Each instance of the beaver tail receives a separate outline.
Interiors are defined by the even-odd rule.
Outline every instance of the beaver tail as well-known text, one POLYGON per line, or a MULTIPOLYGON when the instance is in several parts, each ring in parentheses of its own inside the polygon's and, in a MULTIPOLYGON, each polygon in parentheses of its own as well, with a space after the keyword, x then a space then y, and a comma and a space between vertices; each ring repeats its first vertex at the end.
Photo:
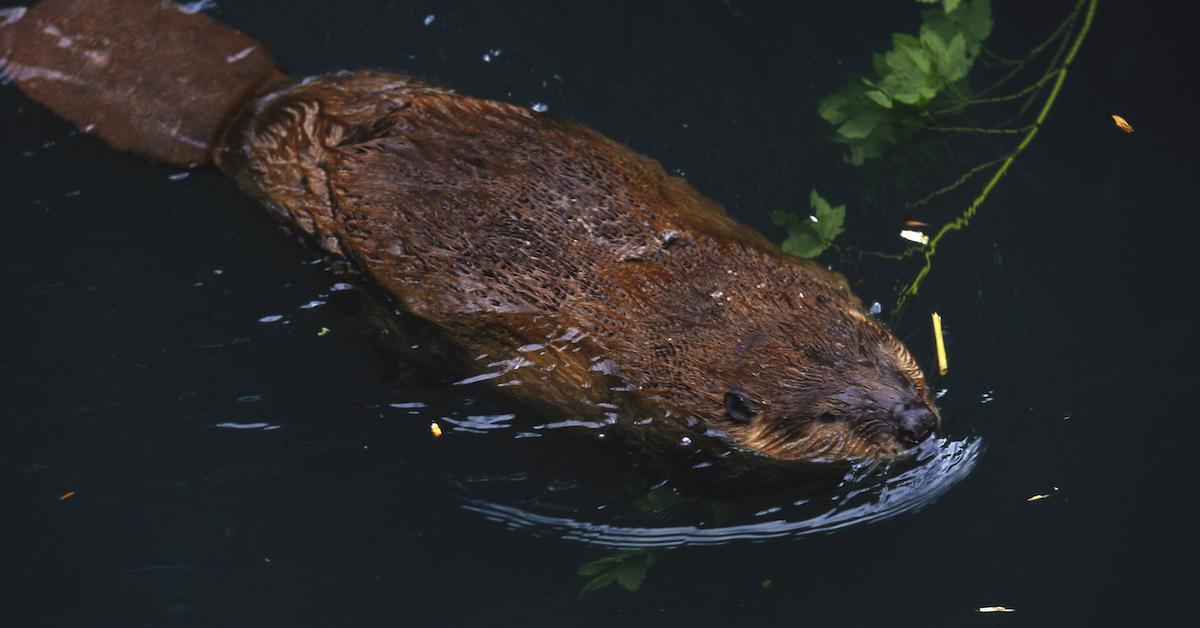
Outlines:
POLYGON ((0 71, 32 98, 112 146, 175 165, 191 166, 209 163, 211 150, 223 129, 245 101, 265 85, 284 78, 268 51, 258 41, 185 7, 165 0, 44 0, 28 10, 22 7, 0 10, 0 71))

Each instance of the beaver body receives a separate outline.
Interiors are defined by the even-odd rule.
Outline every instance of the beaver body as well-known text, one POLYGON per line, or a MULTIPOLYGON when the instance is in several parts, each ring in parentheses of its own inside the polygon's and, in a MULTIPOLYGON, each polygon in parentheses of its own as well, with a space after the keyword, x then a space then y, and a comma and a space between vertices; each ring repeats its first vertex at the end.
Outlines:
MULTIPOLYGON (((453 344, 479 357, 482 368, 468 380, 488 380, 559 415, 629 425, 673 436, 694 429, 718 436, 733 449, 775 459, 818 460, 892 456, 924 439, 933 429, 936 412, 917 364, 898 340, 864 312, 840 275, 787 255, 655 162, 576 124, 516 106, 472 98, 396 74, 376 72, 343 73, 289 82, 269 66, 222 90, 231 94, 253 84, 255 95, 204 124, 217 131, 206 144, 213 161, 281 220, 331 255, 347 260, 404 310, 433 324, 453 344)), ((19 85, 34 96, 46 80, 12 73, 19 85)))

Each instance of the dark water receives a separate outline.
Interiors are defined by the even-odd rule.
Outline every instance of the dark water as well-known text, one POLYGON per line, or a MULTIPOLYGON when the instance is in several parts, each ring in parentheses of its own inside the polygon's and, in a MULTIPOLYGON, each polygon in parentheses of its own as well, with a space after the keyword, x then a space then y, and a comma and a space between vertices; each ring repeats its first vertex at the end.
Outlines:
MULTIPOLYGON (((938 379, 945 432, 922 466, 886 481, 860 478, 821 494, 783 490, 717 502, 643 487, 607 449, 491 391, 484 385, 453 386, 466 375, 381 351, 374 331, 339 278, 212 170, 187 174, 114 152, 57 120, 9 87, 0 89, 0 288, 4 296, 0 374, 0 621, 4 626, 659 625, 1156 625, 1187 620, 1197 554, 1194 454, 1197 339, 1193 298, 1197 225, 1193 109, 1186 101, 1190 32, 1165 11, 1101 1, 1096 21, 1046 126, 967 229, 944 241, 925 289, 894 326, 929 371, 934 361, 927 313, 937 309, 947 321, 951 372, 938 379), (653 547, 654 563, 635 594, 613 586, 581 596, 581 565, 632 547, 653 547), (1109 113, 1125 115, 1138 129, 1130 136, 1113 128, 1109 113), (1013 607, 1014 614, 979 614, 986 605, 1013 607), (429 422, 438 421, 447 435, 432 439, 429 422)), ((917 9, 909 3, 656 3, 466 4, 345 0, 335 4, 223 3, 209 13, 263 40, 295 75, 372 65, 412 73, 475 95, 534 105, 585 123, 652 156, 773 238, 771 210, 803 208, 811 187, 849 206, 847 244, 898 251, 899 208, 1009 145, 1003 141, 960 144, 917 173, 845 166, 815 112, 816 102, 885 45, 891 30, 915 30, 917 9)), ((993 47, 1015 55, 1037 43, 1071 8, 1071 3, 997 3, 993 47)), ((916 267, 832 254, 828 261, 857 280, 860 297, 888 305, 916 267)), ((951 196, 923 210, 932 223, 953 217, 969 198, 951 196)))

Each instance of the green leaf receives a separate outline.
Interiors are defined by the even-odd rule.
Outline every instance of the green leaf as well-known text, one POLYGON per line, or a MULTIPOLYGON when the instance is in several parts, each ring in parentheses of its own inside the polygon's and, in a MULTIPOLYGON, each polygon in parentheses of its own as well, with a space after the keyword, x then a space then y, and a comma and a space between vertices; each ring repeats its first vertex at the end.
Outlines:
POLYGON ((821 117, 831 124, 836 125, 840 124, 849 118, 849 112, 852 107, 851 99, 843 90, 830 95, 825 98, 819 103, 818 112, 821 117))
POLYGON ((782 250, 786 253, 794 256, 809 259, 813 258, 820 254, 825 248, 822 244, 819 235, 810 229, 805 229, 792 231, 781 245, 782 250))
POLYGON ((810 193, 811 214, 807 217, 793 216, 788 225, 788 235, 781 246, 784 252, 794 256, 810 259, 817 256, 830 246, 835 238, 844 231, 845 205, 834 207, 814 190, 810 193))
POLYGON ((616 580, 616 576, 615 573, 609 572, 594 578, 584 585, 580 593, 581 596, 599 589, 606 587, 616 580))
POLYGON ((866 92, 866 96, 881 106, 887 109, 891 109, 893 105, 891 99, 881 91, 877 90, 871 90, 866 92))
MULTIPOLYGON (((985 38, 991 33, 992 23, 989 0, 942 0, 942 10, 922 11, 922 23, 917 36, 894 32, 890 50, 873 55, 873 76, 852 77, 848 83, 819 102, 818 113, 836 130, 830 139, 847 147, 846 159, 855 166, 884 154, 896 144, 919 131, 932 103, 937 102, 939 109, 951 109, 967 97, 967 77, 985 38)), ((788 228, 789 235, 784 245, 789 252, 810 256, 823 249, 820 236, 797 220, 778 223, 788 228)), ((937 0, 919 0, 924 4, 935 4, 937 0)))
POLYGON ((640 587, 646 574, 645 564, 628 564, 623 566, 616 571, 616 578, 619 584, 628 591, 633 592, 637 591, 640 587))
POLYGON ((813 223, 816 231, 827 246, 838 235, 844 231, 843 227, 845 215, 845 208, 843 204, 833 208, 814 188, 810 195, 810 202, 817 220, 813 223))
POLYGON ((869 135, 879 124, 883 120, 883 116, 874 111, 864 111, 842 125, 838 129, 838 133, 842 136, 848 139, 860 139, 869 135))
POLYGON ((583 586, 580 592, 581 596, 610 585, 615 581, 628 591, 633 592, 638 590, 643 582, 649 569, 656 561, 654 554, 644 550, 621 552, 587 563, 579 568, 578 573, 585 576, 590 575, 595 576, 583 586))

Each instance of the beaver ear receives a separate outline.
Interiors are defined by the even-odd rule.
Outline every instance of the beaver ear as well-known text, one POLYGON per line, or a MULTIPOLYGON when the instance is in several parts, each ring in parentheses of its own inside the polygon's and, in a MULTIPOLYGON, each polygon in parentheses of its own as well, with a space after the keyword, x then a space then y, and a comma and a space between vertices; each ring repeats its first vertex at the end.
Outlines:
POLYGON ((727 416, 735 422, 744 424, 753 421, 758 415, 762 405, 750 399, 742 391, 730 391, 725 393, 724 398, 724 404, 727 416))

